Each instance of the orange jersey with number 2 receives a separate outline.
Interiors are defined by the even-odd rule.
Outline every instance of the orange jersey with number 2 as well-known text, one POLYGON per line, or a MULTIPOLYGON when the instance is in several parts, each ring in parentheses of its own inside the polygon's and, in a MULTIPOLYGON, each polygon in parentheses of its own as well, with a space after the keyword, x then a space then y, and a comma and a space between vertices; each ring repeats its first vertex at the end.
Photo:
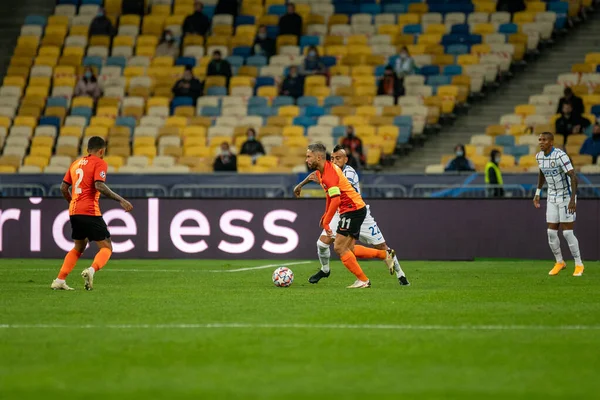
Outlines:
POLYGON ((72 186, 72 199, 70 203, 69 212, 70 215, 78 215, 101 216, 99 201, 100 193, 95 188, 95 181, 105 182, 106 178, 107 168, 107 163, 102 159, 93 155, 89 155, 76 160, 71 165, 64 177, 63 181, 72 186))
POLYGON ((318 170, 316 173, 320 183, 326 193, 328 207, 331 196, 332 197, 340 196, 340 201, 339 211, 340 215, 349 212, 358 210, 364 208, 365 204, 360 194, 352 186, 340 168, 331 162, 327 161, 322 175, 318 170))

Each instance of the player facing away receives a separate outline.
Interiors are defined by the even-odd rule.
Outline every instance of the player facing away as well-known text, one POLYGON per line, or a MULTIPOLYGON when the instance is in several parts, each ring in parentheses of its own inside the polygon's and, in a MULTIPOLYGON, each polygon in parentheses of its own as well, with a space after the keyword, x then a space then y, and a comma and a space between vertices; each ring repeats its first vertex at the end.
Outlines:
POLYGON ((578 240, 573 232, 576 215, 577 178, 571 162, 567 154, 563 151, 554 147, 554 135, 548 131, 539 135, 539 143, 541 151, 536 156, 540 171, 538 176, 537 189, 533 201, 535 208, 540 208, 540 193, 546 181, 548 185, 547 206, 547 231, 549 244, 557 262, 548 275, 554 276, 567 266, 561 252, 558 230, 561 228, 575 262, 575 268, 573 276, 583 276, 584 266, 581 258, 578 240))
POLYGON ((338 224, 336 237, 334 241, 334 249, 347 269, 355 275, 357 280, 347 288, 367 288, 371 287, 370 281, 364 273, 357 260, 356 256, 368 258, 375 258, 378 250, 366 248, 355 244, 360 235, 360 229, 367 214, 367 208, 360 194, 356 192, 342 172, 340 168, 331 162, 326 160, 326 148, 322 143, 308 145, 306 160, 308 168, 316 171, 316 175, 320 184, 326 193, 326 210, 320 221, 320 225, 325 231, 327 236, 333 236, 330 224, 339 207, 340 220, 338 224))
MULTIPOLYGON (((362 243, 370 245, 379 250, 375 257, 386 261, 390 274, 396 273, 398 280, 401 285, 410 285, 399 263, 394 251, 388 247, 382 234, 375 220, 371 214, 369 205, 367 205, 367 214, 363 223, 361 226, 359 239, 362 243)), ((321 278, 328 278, 330 275, 330 269, 329 265, 330 257, 330 246, 334 241, 337 233, 333 231, 329 237, 324 229, 317 241, 318 258, 321 264, 321 269, 315 274, 309 278, 309 282, 315 284, 319 282, 321 278)), ((359 177, 357 173, 351 166, 347 165, 348 158, 343 146, 337 145, 333 150, 331 157, 331 161, 340 168, 342 172, 356 192, 360 194, 359 177)), ((319 183, 316 172, 313 172, 293 189, 296 197, 300 196, 303 187, 311 181, 319 183)), ((334 226, 339 224, 340 217, 337 211, 330 224, 334 226)))
POLYGON ((94 259, 91 267, 84 269, 81 275, 83 277, 86 290, 92 290, 94 274, 106 265, 112 254, 112 246, 108 229, 99 208, 99 198, 101 194, 119 202, 123 209, 128 212, 133 209, 131 203, 109 189, 105 183, 108 164, 103 159, 107 145, 103 138, 95 136, 90 138, 88 142, 88 155, 80 158, 73 162, 64 177, 61 187, 62 196, 69 202, 69 211, 74 247, 67 253, 57 278, 51 283, 51 288, 55 290, 75 290, 66 284, 66 278, 73 269, 90 240, 97 243, 99 250, 94 259))

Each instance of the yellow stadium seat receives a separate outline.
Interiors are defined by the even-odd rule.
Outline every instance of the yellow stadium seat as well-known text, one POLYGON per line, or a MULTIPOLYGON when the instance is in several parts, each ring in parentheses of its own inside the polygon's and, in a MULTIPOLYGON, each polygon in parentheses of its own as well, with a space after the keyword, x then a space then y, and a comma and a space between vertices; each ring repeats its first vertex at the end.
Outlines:
POLYGON ((377 115, 377 108, 373 106, 367 105, 363 106, 360 106, 356 108, 356 115, 362 116, 365 117, 372 117, 377 115))
POLYGON ((528 127, 525 125, 513 125, 509 127, 508 134, 516 136, 520 136, 526 134, 528 130, 528 127))
POLYGON ((349 24, 349 16, 346 14, 334 14, 330 17, 328 22, 329 26, 336 25, 345 25, 349 24))
POLYGON ((31 144, 32 147, 45 147, 52 148, 54 144, 54 138, 47 136, 37 136, 32 139, 31 144))
POLYGON ((472 28, 472 32, 473 34, 484 35, 496 33, 496 28, 494 24, 490 23, 476 23, 472 28))
POLYGON ((48 159, 51 157, 52 153, 52 147, 40 146, 32 146, 30 150, 30 156, 42 157, 43 158, 48 159))
POLYGON ((526 104, 522 104, 515 107, 515 114, 521 115, 524 117, 529 115, 533 115, 536 113, 536 109, 535 105, 526 104))
POLYGON ((77 137, 81 137, 83 131, 82 127, 76 126, 62 126, 60 130, 60 136, 77 137))
POLYGON ((168 118, 167 118, 165 122, 166 127, 167 126, 180 127, 182 128, 187 126, 188 124, 188 118, 181 116, 172 116, 168 118))
POLYGON ((104 126, 87 126, 84 131, 84 137, 99 136, 103 138, 109 137, 108 136, 109 128, 104 126))
POLYGON ((376 96, 377 92, 377 87, 375 86, 359 86, 355 88, 355 96, 359 97, 362 96, 372 96, 372 97, 376 96))
POLYGON ((184 48, 188 46, 203 46, 205 41, 203 36, 197 35, 186 35, 183 40, 183 46, 184 48))
POLYGON ((145 147, 154 146, 156 141, 154 137, 141 136, 139 137, 134 138, 133 146, 134 148, 139 147, 145 147))
POLYGON ((474 2, 476 12, 491 13, 496 12, 496 1, 494 0, 490 0, 492 1, 482 1, 474 2))
POLYGON ((79 96, 72 99, 71 107, 84 107, 93 108, 94 106, 94 102, 93 98, 86 96, 79 96))
POLYGON ((33 128, 37 125, 37 118, 26 116, 17 116, 13 121, 13 126, 25 126, 33 128))
POLYGON ((285 126, 283 129, 282 133, 284 137, 293 136, 300 136, 298 137, 304 136, 304 128, 300 126, 285 126))
POLYGON ((14 86, 18 87, 22 89, 25 87, 26 81, 23 77, 8 76, 4 78, 3 83, 4 86, 14 86))
POLYGON ((517 24, 530 23, 535 21, 536 13, 534 12, 524 11, 520 11, 522 12, 517 12, 513 14, 513 17, 512 22, 517 24))
POLYGON ((486 135, 493 136, 503 135, 506 134, 506 127, 503 125, 491 125, 486 128, 486 135))
POLYGON ((41 168, 41 169, 45 168, 48 164, 50 160, 46 157, 36 156, 32 156, 30 155, 25 158, 23 165, 28 166, 37 166, 41 168))
POLYGON ((275 86, 262 86, 258 88, 257 92, 257 96, 264 97, 276 97, 278 94, 278 88, 275 86))
POLYGON ((256 165, 258 166, 268 168, 273 168, 278 166, 279 162, 279 158, 275 156, 265 155, 266 156, 258 157, 256 165))
POLYGON ((352 115, 348 115, 348 116, 343 117, 342 122, 343 125, 351 125, 355 127, 355 128, 361 126, 366 125, 367 123, 367 119, 361 116, 352 115))
POLYGON ((5 116, 0 116, 0 127, 2 127, 6 128, 10 127, 10 126, 12 122, 10 118, 5 116))
POLYGON ((578 64, 573 64, 571 68, 571 72, 576 73, 595 73, 596 71, 596 66, 595 64, 585 63, 576 63, 578 64))
POLYGON ((109 128, 115 125, 115 120, 111 118, 105 117, 97 117, 95 116, 91 118, 90 123, 91 126, 100 126, 109 128))
POLYGON ((235 76, 230 79, 230 81, 229 85, 230 89, 236 87, 253 87, 253 79, 249 77, 245 76, 235 76))
POLYGON ((462 66, 469 65, 474 65, 479 64, 479 57, 475 55, 471 54, 462 54, 464 55, 459 55, 457 58, 457 64, 462 66))
POLYGON ((115 155, 112 155, 108 156, 108 155, 103 158, 104 160, 108 165, 113 167, 117 169, 123 166, 125 162, 123 157, 115 155))
MULTIPOLYGON (((17 167, 9 165, 0 164, 0 174, 13 174, 17 172, 17 167)), ((0 162, 1 164, 1 159, 0 162)))
POLYGON ((374 126, 366 125, 359 125, 357 124, 354 129, 355 129, 355 134, 361 138, 362 139, 366 137, 371 137, 376 135, 376 130, 374 126))
POLYGON ((289 106, 283 106, 278 109, 278 114, 279 116, 290 117, 296 117, 300 114, 300 110, 299 107, 291 105, 287 105, 289 106))
POLYGON ((164 24, 167 16, 159 15, 161 16, 153 15, 148 15, 144 17, 142 24, 142 35, 152 35, 158 37, 162 35, 164 28, 164 24))
POLYGON ((585 59, 585 63, 596 64, 600 64, 600 52, 595 52, 597 53, 590 53, 586 54, 585 59))
POLYGON ((133 151, 133 155, 136 156, 145 156, 149 158, 149 159, 153 159, 157 154, 157 148, 154 146, 147 146, 143 147, 134 147, 133 151))
POLYGON ((391 25, 385 24, 383 25, 379 25, 377 28, 377 33, 381 35, 388 35, 392 37, 394 37, 401 33, 400 26, 396 25, 391 25))
POLYGON ((308 145, 308 140, 306 137, 294 136, 287 136, 289 137, 285 137, 284 142, 286 146, 291 147, 301 147, 306 148, 308 145))
POLYGON ((305 93, 307 96, 324 97, 328 96, 331 94, 331 90, 329 87, 319 86, 313 86, 306 88, 305 93))
POLYGON ((75 36, 82 36, 87 37, 89 34, 89 27, 86 25, 75 25, 71 27, 70 31, 70 35, 75 36))

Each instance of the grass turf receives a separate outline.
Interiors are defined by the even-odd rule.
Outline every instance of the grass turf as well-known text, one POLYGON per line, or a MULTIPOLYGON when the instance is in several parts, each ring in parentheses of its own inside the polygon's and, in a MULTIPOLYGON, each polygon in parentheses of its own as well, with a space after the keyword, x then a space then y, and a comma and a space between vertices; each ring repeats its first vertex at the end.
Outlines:
POLYGON ((306 280, 317 268, 317 262, 294 266, 295 281, 291 288, 273 288, 270 279, 273 268, 231 273, 209 271, 273 264, 269 261, 134 261, 114 260, 96 276, 94 292, 83 291, 79 266, 67 281, 78 289, 74 292, 53 292, 48 288, 58 269, 60 260, 0 260, 0 345, 0 398, 40 398, 217 399, 386 398, 449 399, 503 399, 594 398, 600 391, 599 380, 600 308, 598 263, 587 262, 583 278, 572 278, 572 264, 556 278, 546 275, 552 263, 485 261, 468 263, 408 262, 403 265, 413 285, 401 288, 380 262, 362 263, 374 286, 368 290, 348 290, 344 288, 354 280, 338 261, 333 263, 331 277, 314 286, 306 280), (404 329, 338 328, 315 328, 315 324, 381 324, 404 325, 404 329), (243 327, 157 327, 158 324, 251 324, 243 327), (66 327, 7 327, 14 324, 58 324, 66 327), (261 327, 257 324, 304 324, 304 327, 261 327), (555 329, 562 325, 581 329, 555 329), (112 327, 106 325, 149 325, 112 327), (481 329, 488 324, 497 329, 481 329), (545 325, 554 329, 535 329, 545 325))

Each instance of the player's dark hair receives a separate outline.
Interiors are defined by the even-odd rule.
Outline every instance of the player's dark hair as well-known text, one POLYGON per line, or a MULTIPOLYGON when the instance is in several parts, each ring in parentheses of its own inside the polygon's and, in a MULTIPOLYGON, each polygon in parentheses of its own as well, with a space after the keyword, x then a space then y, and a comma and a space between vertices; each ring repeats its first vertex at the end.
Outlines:
POLYGON ((94 152, 102 149, 106 147, 106 142, 102 137, 96 136, 94 136, 89 139, 88 144, 88 152, 94 152))
POLYGON ((325 145, 324 145, 321 143, 313 143, 315 144, 311 144, 308 146, 308 150, 315 153, 320 153, 324 155, 327 153, 325 145))
POLYGON ((328 151, 326 154, 326 159, 327 161, 331 161, 331 155, 328 151))
POLYGON ((554 140, 554 134, 550 132, 542 132, 541 135, 543 135, 547 137, 549 138, 547 139, 554 140))
POLYGON ((344 146, 343 146, 339 144, 337 145, 333 148, 332 154, 333 153, 335 153, 341 150, 342 150, 346 151, 345 150, 344 146))

